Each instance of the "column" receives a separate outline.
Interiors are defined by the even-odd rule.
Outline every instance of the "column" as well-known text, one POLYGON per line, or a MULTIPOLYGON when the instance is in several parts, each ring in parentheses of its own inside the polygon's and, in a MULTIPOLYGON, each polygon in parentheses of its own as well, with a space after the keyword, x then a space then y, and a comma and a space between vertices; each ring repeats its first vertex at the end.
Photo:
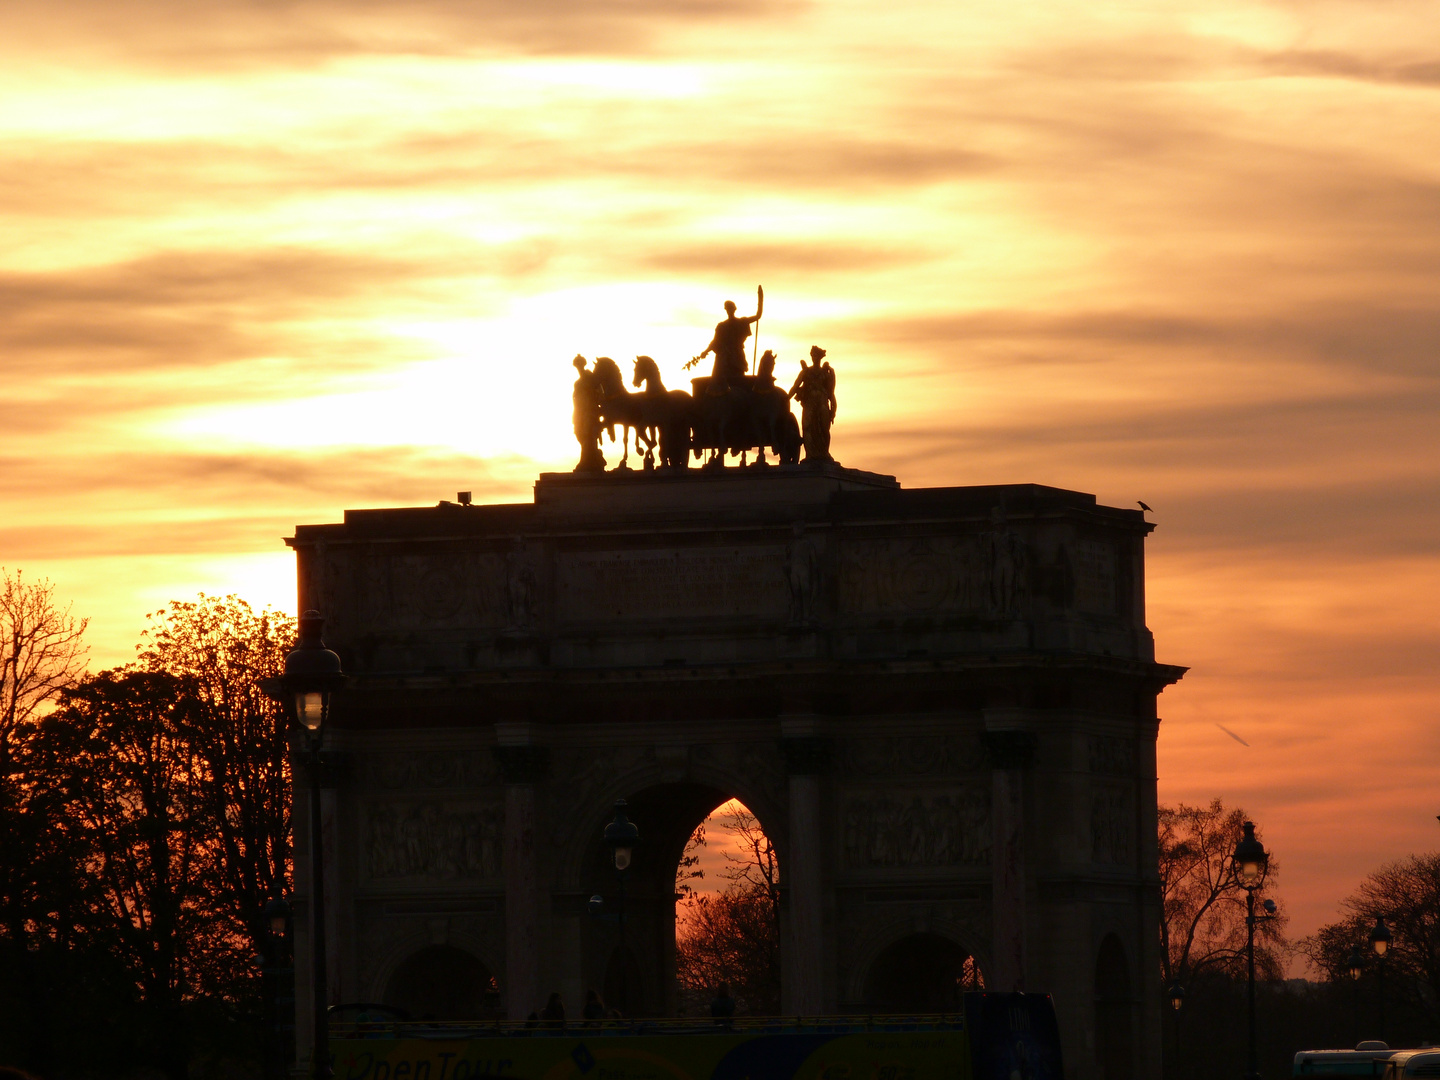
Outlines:
POLYGON ((1034 734, 1018 730, 986 730, 981 737, 992 766, 992 960, 987 987, 1002 993, 1025 990, 1026 955, 1026 876, 1024 820, 1024 775, 1035 759, 1036 741, 1034 734))
POLYGON ((787 891, 793 961, 788 966, 793 985, 788 988, 786 1010, 799 1015, 819 1015, 825 1013, 825 976, 823 866, 825 835, 822 823, 822 781, 831 757, 831 741, 816 731, 817 723, 813 718, 782 719, 782 740, 788 777, 789 817, 789 852, 782 880, 787 891))
POLYGON ((536 843, 536 785, 544 776, 548 762, 548 748, 530 742, 529 725, 498 724, 495 752, 505 785, 504 860, 506 962, 504 997, 508 1019, 521 1020, 541 1005, 540 898, 536 843))

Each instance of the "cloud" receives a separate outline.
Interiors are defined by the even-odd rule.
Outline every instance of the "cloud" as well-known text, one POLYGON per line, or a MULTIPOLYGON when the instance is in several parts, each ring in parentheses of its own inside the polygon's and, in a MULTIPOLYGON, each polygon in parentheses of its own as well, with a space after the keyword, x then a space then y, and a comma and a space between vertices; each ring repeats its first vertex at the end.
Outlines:
POLYGON ((304 66, 353 55, 452 55, 465 52, 507 50, 543 55, 580 56, 645 55, 658 49, 669 28, 690 25, 715 25, 797 15, 808 8, 801 0, 449 0, 212 0, 186 4, 175 0, 81 0, 62 9, 38 0, 17 0, 6 5, 0 35, 60 52, 79 51, 170 70, 242 70, 265 66, 304 66))
POLYGON ((1319 50, 1287 50, 1262 55, 1258 58, 1266 69, 1285 75, 1330 77, 1377 83, 1426 86, 1440 86, 1440 58, 1420 61, 1395 59, 1383 60, 1339 51, 1319 50))

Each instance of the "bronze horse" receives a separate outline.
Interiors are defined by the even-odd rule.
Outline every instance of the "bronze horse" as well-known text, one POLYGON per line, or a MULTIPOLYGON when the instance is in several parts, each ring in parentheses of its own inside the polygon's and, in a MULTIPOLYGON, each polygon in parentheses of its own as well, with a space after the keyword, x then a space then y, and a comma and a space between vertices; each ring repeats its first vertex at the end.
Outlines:
POLYGON ((727 454, 742 455, 755 448, 758 464, 764 464, 767 447, 784 465, 798 462, 802 442, 798 424, 790 410, 788 396, 773 381, 774 354, 767 352, 755 375, 723 380, 702 377, 692 380, 696 395, 665 388, 655 360, 643 355, 636 358, 631 385, 644 388, 635 394, 627 391, 617 364, 609 357, 597 357, 593 368, 601 389, 600 422, 614 436, 614 427, 621 426, 623 455, 618 469, 627 469, 631 430, 637 452, 659 450, 659 465, 669 468, 687 468, 691 451, 698 460, 705 449, 711 452, 707 465, 718 468, 727 454))

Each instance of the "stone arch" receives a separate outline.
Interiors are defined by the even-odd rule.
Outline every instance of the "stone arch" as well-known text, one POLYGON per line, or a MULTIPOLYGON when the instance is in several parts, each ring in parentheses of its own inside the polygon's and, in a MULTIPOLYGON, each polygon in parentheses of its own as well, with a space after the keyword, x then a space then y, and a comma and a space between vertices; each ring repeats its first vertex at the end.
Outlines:
POLYGON ((504 980, 503 963, 497 963, 497 951, 494 943, 474 934, 451 929, 438 938, 433 931, 419 929, 413 924, 403 932, 387 935, 375 944, 373 950, 377 958, 363 984, 368 988, 362 996, 371 1001, 382 1002, 391 978, 399 967, 413 955, 432 945, 448 945, 472 955, 480 961, 503 988, 504 980))
POLYGON ((870 930, 861 937, 847 965, 848 973, 842 987, 842 1005, 851 1010, 864 1010, 866 981, 872 968, 887 949, 901 939, 914 934, 931 933, 959 944, 973 958, 982 978, 989 979, 991 960, 988 951, 979 943, 987 940, 987 936, 971 925, 949 918, 917 917, 912 913, 872 924, 870 930))
POLYGON ((1134 1032, 1134 1003, 1130 967, 1124 948, 1118 935, 1110 932, 1102 941, 1097 955, 1094 979, 1096 1058, 1102 1080, 1133 1080, 1135 1047, 1134 1032))
POLYGON ((394 968, 387 979, 382 999, 384 1003, 403 1009, 416 1019, 453 1020, 497 1019, 501 1013, 499 986, 489 968, 473 954, 452 945, 432 944, 415 951, 394 968))
POLYGON ((716 806, 731 798, 739 799, 755 814, 766 834, 775 844, 783 860, 785 856, 787 807, 782 793, 768 794, 754 779, 738 771, 707 763, 691 763, 679 776, 652 761, 628 770, 599 785, 572 815, 579 824, 555 838, 561 844, 560 877, 564 886, 577 887, 592 871, 603 825, 612 819, 614 803, 621 798, 633 803, 638 793, 669 786, 689 786, 709 788, 724 794, 716 806))
MULTIPOLYGON (((640 829, 641 841, 625 880, 625 947, 629 962, 621 964, 619 926, 611 920, 620 901, 617 878, 600 837, 613 813, 613 798, 597 808, 583 848, 576 852, 578 892, 603 896, 605 919, 582 917, 582 964, 585 988, 601 988, 608 1004, 631 1016, 674 1015, 678 1005, 675 978, 675 871, 685 846, 696 827, 718 807, 733 798, 746 802, 748 785, 724 783, 724 778, 710 776, 673 780, 654 775, 654 781, 626 791, 627 815, 640 829), (625 987, 626 1002, 610 999, 619 984, 625 987)), ((751 807, 767 836, 774 813, 751 807)), ((783 867, 784 853, 776 849, 783 867)), ((763 809, 769 800, 757 799, 763 809)))
POLYGON ((925 1012, 957 1012, 961 1006, 960 994, 969 989, 980 989, 983 985, 983 969, 972 951, 953 937, 923 929, 896 938, 874 956, 866 968, 861 993, 861 1000, 868 1011, 884 1013, 925 1012), (969 985, 972 975, 978 976, 979 985, 969 985))

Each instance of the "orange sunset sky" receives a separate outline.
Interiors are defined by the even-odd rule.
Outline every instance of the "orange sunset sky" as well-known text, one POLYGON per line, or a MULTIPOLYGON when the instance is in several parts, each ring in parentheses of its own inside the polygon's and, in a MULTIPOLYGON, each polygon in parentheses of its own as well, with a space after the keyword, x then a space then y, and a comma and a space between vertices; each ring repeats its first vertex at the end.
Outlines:
POLYGON ((205 589, 293 609, 293 562, 279 539, 300 522, 336 521, 345 507, 426 504, 472 488, 478 501, 525 500, 538 471, 571 468, 570 356, 653 354, 673 387, 732 297, 746 314, 766 286, 760 346, 777 349, 785 382, 811 342, 827 346, 839 379, 834 451, 843 464, 896 474, 906 486, 1035 482, 1095 492, 1106 503, 1155 507, 1147 599, 1160 660, 1193 668, 1161 701, 1160 788, 1164 801, 1224 798, 1261 822, 1296 935, 1334 917, 1338 899, 1382 861, 1440 845, 1439 460, 1434 423, 1440 396, 1440 36, 1433 2, 1181 0, 1160 4, 661 0, 7 1, 0 9, 0 565, 48 578, 91 624, 93 665, 127 660, 150 609, 205 589))

